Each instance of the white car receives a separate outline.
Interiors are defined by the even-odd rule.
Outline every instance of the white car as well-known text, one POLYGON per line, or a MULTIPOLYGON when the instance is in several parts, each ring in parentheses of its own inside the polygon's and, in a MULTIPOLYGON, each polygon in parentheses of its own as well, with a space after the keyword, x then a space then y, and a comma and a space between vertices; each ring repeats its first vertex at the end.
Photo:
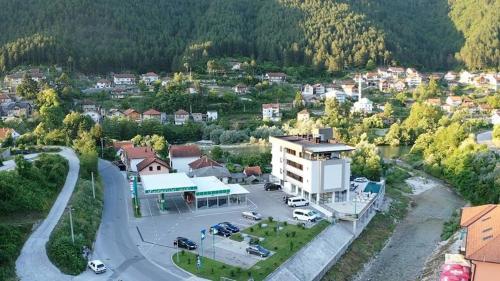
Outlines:
POLYGON ((305 209, 295 209, 293 212, 293 218, 296 220, 306 221, 313 222, 319 219, 320 217, 317 213, 311 210, 305 209))
POLYGON ((106 272, 107 269, 105 265, 104 265, 102 261, 98 260, 93 260, 88 262, 88 267, 97 274, 98 274, 106 272))
POLYGON ((288 198, 287 204, 291 207, 295 207, 308 206, 309 204, 309 202, 303 198, 301 197, 291 197, 293 198, 288 198))
POLYGON ((254 211, 246 211, 241 213, 244 218, 256 220, 260 220, 262 219, 262 215, 254 211))
POLYGON ((369 180, 365 177, 357 177, 359 178, 355 178, 354 181, 355 182, 366 182, 369 180))

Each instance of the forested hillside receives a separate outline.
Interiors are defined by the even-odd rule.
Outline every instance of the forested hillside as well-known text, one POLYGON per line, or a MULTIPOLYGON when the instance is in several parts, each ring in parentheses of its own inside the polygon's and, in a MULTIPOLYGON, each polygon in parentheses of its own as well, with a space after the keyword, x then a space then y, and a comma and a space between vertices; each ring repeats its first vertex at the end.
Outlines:
MULTIPOLYGON (((298 64, 305 64, 332 72, 369 65, 391 63, 395 61, 410 65, 438 68, 454 64, 454 55, 464 43, 463 37, 457 30, 448 16, 449 8, 445 0, 305 0, 171 0, 165 1, 145 0, 141 1, 121 0, 0 0, 0 72, 22 64, 56 63, 86 71, 102 71, 132 69, 140 71, 153 70, 178 70, 186 64, 203 67, 208 58, 220 56, 246 56, 286 66, 298 64)), ((481 17, 481 11, 473 11, 480 22, 465 20, 471 8, 465 3, 478 2, 475 6, 488 7, 500 1, 476 0, 456 0, 452 14, 454 22, 460 23, 459 29, 472 38, 466 40, 462 56, 467 64, 474 67, 498 66, 498 49, 491 51, 488 47, 498 43, 498 22, 489 22, 481 17), (497 31, 486 34, 474 26, 485 26, 497 31), (487 47, 478 47, 476 38, 489 41, 487 47), (475 63, 477 59, 468 57, 471 52, 482 60, 481 64, 475 63), (497 54, 496 63, 491 52, 497 54)), ((493 9, 485 8, 487 14, 493 15, 493 9)))

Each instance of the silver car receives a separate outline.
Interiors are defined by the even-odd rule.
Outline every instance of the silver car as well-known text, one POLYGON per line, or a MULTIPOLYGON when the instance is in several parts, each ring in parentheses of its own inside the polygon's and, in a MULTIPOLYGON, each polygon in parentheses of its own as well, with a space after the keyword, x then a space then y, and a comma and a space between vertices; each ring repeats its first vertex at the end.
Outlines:
POLYGON ((246 211, 241 213, 244 218, 256 220, 260 220, 262 219, 262 215, 254 211, 246 211))

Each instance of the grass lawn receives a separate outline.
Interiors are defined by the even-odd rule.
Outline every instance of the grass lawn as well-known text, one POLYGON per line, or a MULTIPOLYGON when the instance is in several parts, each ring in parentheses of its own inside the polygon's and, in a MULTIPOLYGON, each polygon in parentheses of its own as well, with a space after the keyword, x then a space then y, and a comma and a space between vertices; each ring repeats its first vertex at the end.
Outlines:
POLYGON ((327 273, 322 280, 348 281, 352 279, 374 255, 381 251, 385 244, 392 234, 397 223, 406 216, 408 207, 410 200, 407 194, 411 189, 403 180, 410 176, 405 170, 395 167, 391 174, 387 176, 386 194, 392 201, 388 212, 376 214, 367 227, 357 239, 351 244, 346 252, 341 258, 327 273))
MULTIPOLYGON (((189 253, 179 254, 180 260, 178 264, 174 253, 173 260, 177 265, 186 270, 201 277, 213 280, 220 280, 221 276, 237 280, 247 280, 251 276, 256 280, 262 280, 306 244, 310 241, 322 231, 330 224, 326 221, 322 221, 310 229, 300 227, 295 225, 280 223, 280 226, 284 228, 278 232, 276 230, 277 223, 275 221, 269 222, 267 219, 264 223, 269 225, 263 228, 258 225, 243 230, 243 233, 264 238, 266 239, 259 244, 276 253, 264 260, 260 261, 248 270, 244 270, 240 268, 227 265, 207 258, 203 258, 204 266, 199 272, 196 267, 195 254, 189 253)), ((237 241, 242 238, 236 237, 232 239, 237 241)))

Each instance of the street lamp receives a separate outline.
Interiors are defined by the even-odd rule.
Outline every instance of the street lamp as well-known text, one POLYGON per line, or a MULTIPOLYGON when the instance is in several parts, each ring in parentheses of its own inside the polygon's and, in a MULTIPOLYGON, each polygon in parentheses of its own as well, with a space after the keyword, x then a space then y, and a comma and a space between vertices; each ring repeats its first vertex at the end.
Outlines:
POLYGON ((74 232, 72 216, 72 210, 74 210, 71 205, 67 205, 69 206, 65 209, 68 209, 69 211, 70 224, 71 232, 72 243, 74 244, 75 242, 74 236, 74 232))

